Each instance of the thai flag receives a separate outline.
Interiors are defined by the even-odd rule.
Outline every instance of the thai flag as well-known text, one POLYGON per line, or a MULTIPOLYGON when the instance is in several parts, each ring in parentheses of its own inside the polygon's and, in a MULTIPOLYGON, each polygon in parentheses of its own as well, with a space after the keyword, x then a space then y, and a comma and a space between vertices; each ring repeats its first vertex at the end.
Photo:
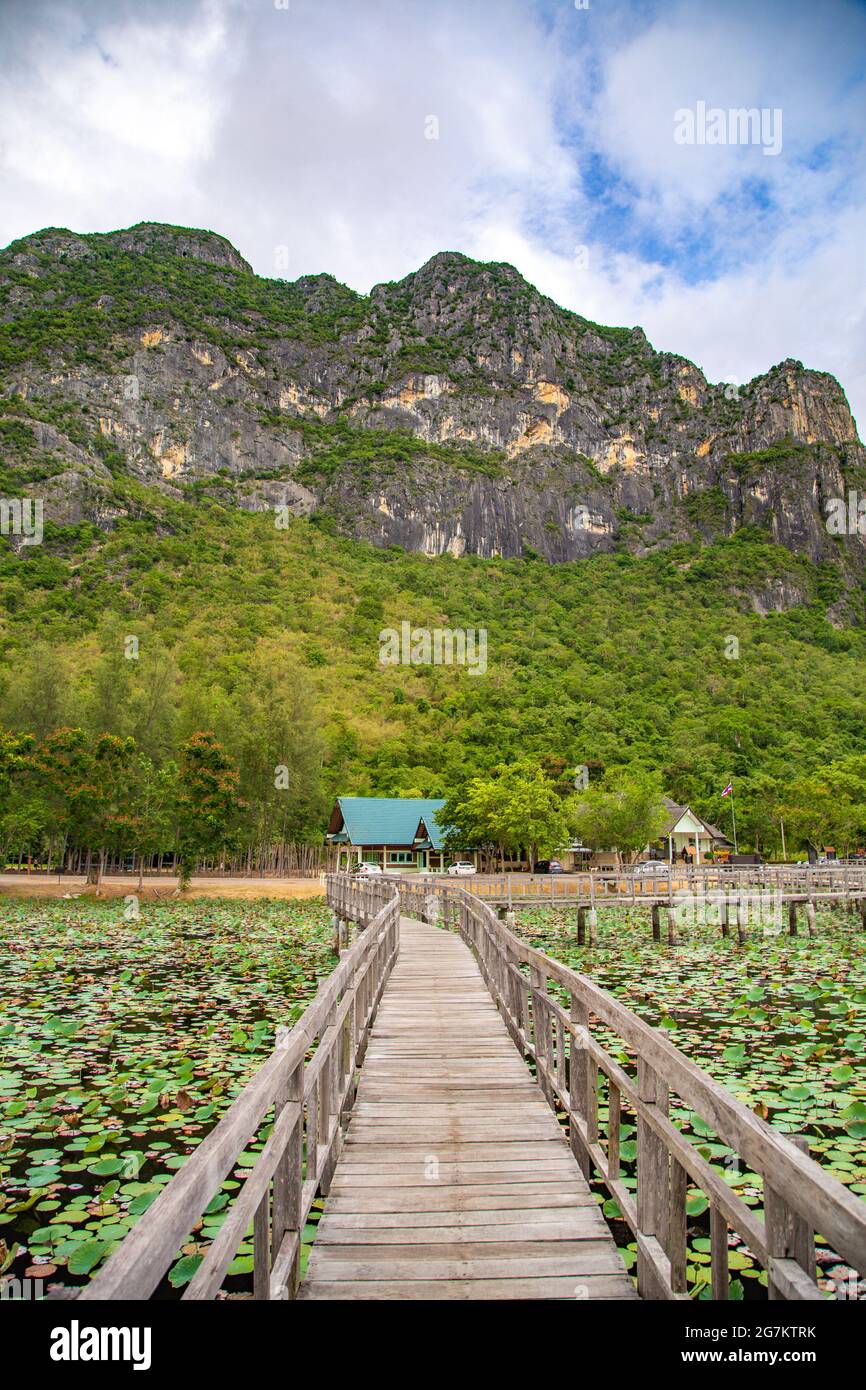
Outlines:
POLYGON ((727 795, 732 794, 733 789, 731 781, 729 782, 721 794, 722 797, 726 797, 727 795))

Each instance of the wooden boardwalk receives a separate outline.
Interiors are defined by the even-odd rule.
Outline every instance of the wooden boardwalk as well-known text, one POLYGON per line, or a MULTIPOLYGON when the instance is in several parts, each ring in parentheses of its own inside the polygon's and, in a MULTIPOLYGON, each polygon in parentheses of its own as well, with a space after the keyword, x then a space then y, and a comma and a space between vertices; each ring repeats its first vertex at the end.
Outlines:
POLYGON ((78 1297, 80 1301, 152 1298, 183 1249, 198 1244, 201 1260, 182 1297, 194 1301, 218 1297, 250 1226, 253 1232, 253 1296, 257 1299, 688 1299, 688 1206, 696 1192, 708 1199, 712 1298, 730 1296, 729 1239, 733 1232, 766 1271, 770 1300, 821 1300, 814 1234, 851 1267, 866 1274, 866 1204, 809 1156, 807 1138, 782 1134, 751 1111, 657 1030, 590 979, 526 943, 475 894, 447 881, 435 889, 402 879, 361 881, 335 874, 326 883, 341 959, 294 1024, 278 1033, 274 1050, 78 1297), (694 1136, 691 1114, 763 1184, 763 1212, 745 1202, 694 1136), (615 1202, 636 1247, 636 1291, 588 1185, 591 1174, 615 1202), (255 1158, 212 1240, 198 1239, 202 1215, 251 1145, 255 1158), (299 1278, 304 1232, 318 1197, 326 1202, 304 1279, 299 1278), (635 1137, 626 1156, 624 1132, 635 1137))
POLYGON ((636 1293, 608 1228, 552 1112, 508 1034, 468 946, 454 934, 401 917, 399 957, 384 992, 366 1052, 357 1095, 299 1297, 303 1299, 403 1299, 636 1298, 636 1293))

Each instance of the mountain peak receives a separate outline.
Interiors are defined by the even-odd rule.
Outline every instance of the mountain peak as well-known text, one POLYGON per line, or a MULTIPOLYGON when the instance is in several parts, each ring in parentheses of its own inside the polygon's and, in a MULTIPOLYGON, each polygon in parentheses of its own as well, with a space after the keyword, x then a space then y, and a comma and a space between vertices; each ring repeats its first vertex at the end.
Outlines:
POLYGON ((12 243, 8 249, 16 255, 32 255, 39 252, 47 253, 60 259, 75 259, 89 257, 102 246, 107 245, 135 254, 170 254, 229 268, 247 274, 253 274, 252 267, 226 238, 207 229, 198 229, 153 222, 142 222, 125 229, 103 233, 76 233, 67 228, 49 227, 24 237, 12 243))

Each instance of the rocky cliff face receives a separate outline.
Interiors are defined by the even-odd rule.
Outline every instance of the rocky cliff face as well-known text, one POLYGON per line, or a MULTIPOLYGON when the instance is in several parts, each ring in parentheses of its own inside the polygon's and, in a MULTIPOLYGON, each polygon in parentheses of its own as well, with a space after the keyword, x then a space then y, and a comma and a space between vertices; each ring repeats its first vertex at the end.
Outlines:
POLYGON ((605 328, 564 310, 529 286, 512 267, 441 253, 407 278, 359 297, 324 274, 289 283, 259 279, 229 243, 211 233, 148 224, 100 237, 53 229, 23 239, 0 254, 0 429, 5 497, 22 491, 44 498, 46 516, 62 525, 90 519, 102 528, 148 504, 137 482, 179 498, 207 492, 239 507, 323 514, 351 534, 424 552, 514 556, 532 552, 556 563, 619 547, 638 554, 685 539, 710 539, 748 525, 815 562, 830 561, 852 580, 863 568, 864 538, 828 534, 827 503, 866 483, 866 457, 842 390, 833 378, 788 360, 741 388, 712 384, 686 359, 654 351, 640 329, 605 328))

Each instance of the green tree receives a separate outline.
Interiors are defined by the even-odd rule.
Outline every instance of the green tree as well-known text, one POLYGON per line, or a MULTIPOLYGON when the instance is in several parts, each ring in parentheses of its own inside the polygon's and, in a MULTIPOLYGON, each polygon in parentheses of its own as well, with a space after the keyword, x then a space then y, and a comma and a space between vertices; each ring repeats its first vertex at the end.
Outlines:
POLYGON ((4 701, 4 720, 13 729, 27 731, 39 739, 61 726, 73 715, 74 700, 68 676, 67 662, 57 644, 38 642, 26 648, 19 656, 15 679, 9 685, 4 701))
POLYGON ((194 733, 181 747, 177 781, 176 818, 181 887, 186 886, 199 858, 218 854, 236 844, 241 817, 247 805, 239 796, 239 779, 236 766, 211 731, 194 733))
POLYGON ((88 839, 88 863, 93 848, 98 850, 98 868, 94 880, 99 883, 104 872, 107 858, 110 853, 120 854, 135 842, 136 829, 132 812, 134 774, 136 770, 136 749, 134 740, 130 737, 124 739, 112 734, 103 734, 95 740, 90 763, 90 779, 95 791, 88 820, 82 828, 88 839))
POLYGON ((88 849, 86 828, 92 825, 98 793, 92 779, 92 761, 85 733, 79 728, 61 728, 52 731, 40 742, 33 756, 33 770, 40 797, 45 808, 45 832, 47 844, 49 870, 54 854, 61 864, 68 849, 76 845, 88 849))
POLYGON ((34 745, 34 738, 30 735, 19 735, 0 727, 0 799, 7 795, 13 785, 27 769, 34 745))
POLYGON ((802 847, 810 842, 819 848, 830 845, 845 854, 852 847, 863 819, 863 807, 854 803, 846 792, 833 784, 827 774, 828 768, 812 775, 794 780, 778 809, 785 820, 789 839, 802 847))
POLYGON ((289 840, 320 840, 327 808, 322 786, 324 748, 309 679, 280 641, 260 639, 253 654, 244 660, 244 671, 232 696, 233 716, 225 738, 226 748, 238 764, 240 794, 250 807, 247 819, 249 836, 254 844, 262 847, 289 840))
POLYGON ((178 789, 178 768, 172 761, 161 768, 155 767, 151 760, 143 755, 138 755, 132 773, 131 842, 138 864, 139 874, 138 887, 142 888, 145 859, 164 853, 174 843, 178 789))
POLYGON ((611 770, 599 783, 591 785, 576 798, 571 820, 572 830, 592 850, 615 849, 619 864, 625 855, 631 863, 642 849, 661 834, 666 821, 666 811, 658 775, 641 770, 611 770))
POLYGON ((539 858, 562 846, 567 841, 569 820, 568 806, 542 768, 525 761, 514 764, 497 766, 492 777, 470 779, 461 793, 448 799, 439 819, 453 828, 448 837, 448 844, 496 845, 503 867, 506 851, 514 852, 525 847, 532 870, 539 858))

